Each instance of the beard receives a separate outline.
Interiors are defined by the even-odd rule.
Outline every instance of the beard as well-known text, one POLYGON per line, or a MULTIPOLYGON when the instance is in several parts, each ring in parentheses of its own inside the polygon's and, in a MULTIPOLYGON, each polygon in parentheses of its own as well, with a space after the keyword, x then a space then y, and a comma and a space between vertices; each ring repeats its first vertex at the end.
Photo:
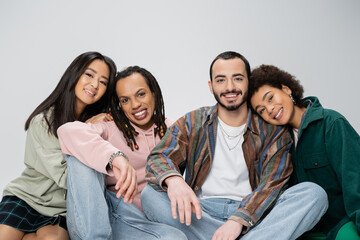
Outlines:
POLYGON ((235 105, 227 106, 222 103, 218 94, 214 92, 214 96, 218 104, 224 108, 229 111, 234 111, 240 108, 247 100, 248 91, 247 91, 243 94, 242 93, 241 89, 240 91, 233 91, 222 93, 219 95, 223 95, 231 93, 240 94, 244 96, 243 97, 242 101, 239 104, 235 105))

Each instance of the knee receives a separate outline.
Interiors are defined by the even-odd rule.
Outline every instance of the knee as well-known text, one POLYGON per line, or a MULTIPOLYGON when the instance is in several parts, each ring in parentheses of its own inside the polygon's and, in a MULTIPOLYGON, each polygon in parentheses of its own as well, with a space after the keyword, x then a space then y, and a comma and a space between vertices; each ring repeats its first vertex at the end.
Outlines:
POLYGON ((320 207, 326 208, 327 210, 328 204, 328 197, 324 189, 315 183, 311 182, 302 182, 304 183, 299 183, 300 187, 303 189, 304 193, 302 194, 303 198, 307 198, 307 200, 313 202, 313 204, 317 204, 320 207))
POLYGON ((91 184, 96 184, 99 182, 104 189, 105 185, 105 176, 103 173, 96 171, 96 170, 89 167, 84 164, 79 160, 73 156, 68 156, 66 157, 68 172, 68 186, 72 184, 80 185, 84 184, 87 186, 91 184))
POLYGON ((68 168, 70 166, 76 166, 81 164, 80 160, 79 160, 75 157, 71 155, 66 155, 65 159, 66 159, 67 164, 68 168))
POLYGON ((76 157, 68 155, 66 157, 68 172, 69 175, 76 175, 76 176, 80 175, 81 177, 82 178, 92 175, 92 173, 93 169, 85 165, 79 160, 76 157))

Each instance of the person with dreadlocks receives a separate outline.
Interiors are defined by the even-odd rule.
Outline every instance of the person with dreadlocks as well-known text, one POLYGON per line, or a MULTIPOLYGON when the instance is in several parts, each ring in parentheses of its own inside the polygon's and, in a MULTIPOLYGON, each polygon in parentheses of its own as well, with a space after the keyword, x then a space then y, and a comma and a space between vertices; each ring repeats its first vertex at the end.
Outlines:
POLYGON ((165 117, 164 105, 161 90, 154 76, 146 69, 133 65, 118 73, 114 82, 110 87, 110 99, 111 113, 114 121, 94 124, 86 124, 79 122, 75 122, 61 126, 58 130, 58 134, 62 151, 67 154, 68 174, 68 184, 67 205, 68 211, 67 222, 71 239, 188 239, 181 231, 169 226, 154 222, 150 222, 142 211, 140 200, 140 195, 146 184, 145 175, 146 158, 152 150, 164 135, 170 123, 165 117))

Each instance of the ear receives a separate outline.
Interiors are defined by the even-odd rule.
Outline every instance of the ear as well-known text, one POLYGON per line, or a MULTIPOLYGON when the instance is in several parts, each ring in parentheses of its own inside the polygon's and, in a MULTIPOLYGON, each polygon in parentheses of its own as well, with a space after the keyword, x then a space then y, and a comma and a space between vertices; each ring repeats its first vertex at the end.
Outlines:
POLYGON ((209 88, 211 93, 213 94, 212 81, 209 80, 208 83, 209 88))
POLYGON ((290 95, 292 93, 291 89, 287 86, 282 84, 282 91, 283 91, 288 95, 290 95))

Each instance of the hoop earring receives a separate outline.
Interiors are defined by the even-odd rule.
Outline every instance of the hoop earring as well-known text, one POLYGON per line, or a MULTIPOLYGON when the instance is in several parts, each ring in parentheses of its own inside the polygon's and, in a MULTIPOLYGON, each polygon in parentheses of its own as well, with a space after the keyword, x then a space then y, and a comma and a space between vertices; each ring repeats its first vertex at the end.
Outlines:
POLYGON ((296 104, 296 102, 291 93, 289 96, 292 101, 295 106, 296 104))

